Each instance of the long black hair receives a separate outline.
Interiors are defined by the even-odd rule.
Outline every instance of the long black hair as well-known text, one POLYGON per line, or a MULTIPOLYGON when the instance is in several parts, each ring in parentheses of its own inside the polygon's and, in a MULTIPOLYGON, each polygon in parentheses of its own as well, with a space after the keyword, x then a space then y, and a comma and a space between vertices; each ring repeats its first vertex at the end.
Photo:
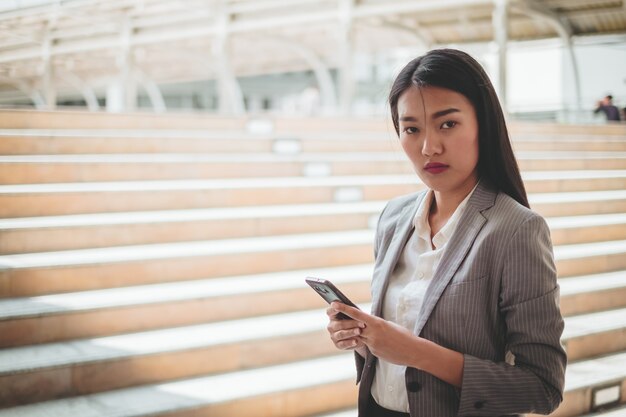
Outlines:
POLYGON ((394 128, 399 136, 398 105, 399 96, 412 86, 420 88, 430 86, 445 88, 463 94, 473 105, 477 116, 479 141, 478 177, 487 181, 498 190, 507 194, 524 206, 529 207, 526 192, 512 148, 502 109, 491 81, 480 64, 467 53, 453 49, 436 49, 414 59, 404 67, 396 78, 390 90, 389 101, 394 128))

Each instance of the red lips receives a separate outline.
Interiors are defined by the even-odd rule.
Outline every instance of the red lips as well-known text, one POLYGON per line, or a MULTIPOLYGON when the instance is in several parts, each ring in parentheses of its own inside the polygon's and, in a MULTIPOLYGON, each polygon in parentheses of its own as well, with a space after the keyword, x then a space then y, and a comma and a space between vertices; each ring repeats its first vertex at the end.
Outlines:
POLYGON ((433 163, 428 163, 424 166, 424 170, 428 172, 433 174, 437 174, 442 172, 446 170, 449 166, 441 163, 431 162, 433 163))

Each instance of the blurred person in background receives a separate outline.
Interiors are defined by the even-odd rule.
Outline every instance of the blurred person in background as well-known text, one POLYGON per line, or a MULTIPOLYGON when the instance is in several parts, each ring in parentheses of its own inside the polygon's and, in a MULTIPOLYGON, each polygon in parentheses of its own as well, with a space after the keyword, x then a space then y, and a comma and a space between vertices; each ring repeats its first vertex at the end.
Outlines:
POLYGON ((507 416, 528 413, 550 414, 562 401, 567 357, 560 342, 564 324, 559 307, 559 290, 549 230, 544 218, 529 209, 525 188, 512 150, 503 113, 492 84, 480 64, 464 52, 450 49, 434 50, 408 63, 396 78, 389 96, 392 119, 402 148, 427 190, 390 200, 380 216, 375 239, 375 264, 371 285, 372 315, 335 301, 328 309, 330 338, 338 349, 355 350, 359 388, 359 417, 400 417, 507 416), (340 312, 352 318, 341 320, 340 312))
POLYGON ((620 121, 620 111, 613 103, 613 99, 612 95, 606 95, 602 100, 598 101, 594 114, 598 114, 600 112, 604 113, 607 121, 620 121))

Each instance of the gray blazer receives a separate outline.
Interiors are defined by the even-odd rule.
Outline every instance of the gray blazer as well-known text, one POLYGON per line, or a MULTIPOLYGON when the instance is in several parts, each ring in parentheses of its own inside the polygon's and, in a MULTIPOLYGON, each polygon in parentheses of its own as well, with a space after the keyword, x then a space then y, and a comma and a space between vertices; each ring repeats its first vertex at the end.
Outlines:
MULTIPOLYGON (((496 416, 530 412, 548 414, 562 402, 566 355, 560 343, 564 323, 559 308, 559 292, 549 230, 543 218, 518 203, 506 194, 496 192, 482 180, 469 200, 455 232, 449 241, 425 297, 414 334, 464 354, 464 363, 462 387, 458 389, 427 373, 408 367, 405 376, 411 417, 496 416)), ((426 191, 390 200, 380 217, 375 240, 375 264, 372 282, 372 315, 381 316, 383 299, 394 268, 413 229, 412 220, 426 191)), ((359 416, 366 416, 376 358, 369 353, 364 361, 357 353, 357 384, 359 380, 359 416)))

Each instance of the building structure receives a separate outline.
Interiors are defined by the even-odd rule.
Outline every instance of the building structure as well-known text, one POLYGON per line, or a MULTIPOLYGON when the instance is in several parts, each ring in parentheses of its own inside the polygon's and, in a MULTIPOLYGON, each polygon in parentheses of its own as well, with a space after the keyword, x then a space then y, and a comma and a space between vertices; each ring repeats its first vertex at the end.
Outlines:
POLYGON ((603 35, 601 42, 626 45, 626 0, 449 0, 429 1, 339 0, 175 0, 32 0, 8 2, 0 17, 0 106, 20 104, 53 109, 59 104, 82 104, 92 110, 131 111, 146 105, 156 111, 164 111, 169 107, 205 108, 227 114, 297 107, 295 92, 314 87, 319 95, 320 112, 324 114, 353 114, 361 108, 355 98, 366 87, 371 101, 382 95, 398 54, 408 47, 410 56, 433 47, 487 45, 495 60, 492 72, 502 101, 508 105, 507 54, 509 42, 559 38, 565 57, 563 71, 568 82, 567 106, 582 109, 580 66, 573 45, 588 42, 589 35, 603 35), (203 88, 204 92, 181 95, 183 103, 165 100, 164 90, 183 89, 203 88), (282 104, 275 98, 252 93, 264 85, 278 89, 282 104))

